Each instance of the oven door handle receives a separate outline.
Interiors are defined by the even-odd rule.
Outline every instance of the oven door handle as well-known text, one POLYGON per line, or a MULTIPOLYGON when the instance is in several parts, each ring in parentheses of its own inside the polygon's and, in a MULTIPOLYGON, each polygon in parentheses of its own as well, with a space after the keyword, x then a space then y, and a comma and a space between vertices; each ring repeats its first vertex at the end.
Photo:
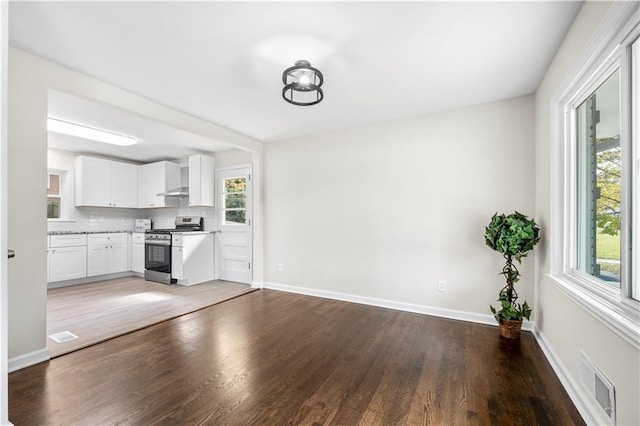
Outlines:
POLYGON ((169 240, 160 240, 156 241, 145 241, 145 244, 163 246, 169 246, 171 245, 171 241, 169 240))

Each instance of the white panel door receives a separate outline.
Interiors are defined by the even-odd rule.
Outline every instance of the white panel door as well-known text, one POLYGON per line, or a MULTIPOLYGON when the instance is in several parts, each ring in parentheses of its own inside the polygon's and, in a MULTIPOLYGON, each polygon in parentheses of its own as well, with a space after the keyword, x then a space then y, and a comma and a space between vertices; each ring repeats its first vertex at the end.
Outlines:
POLYGON ((218 271, 219 279, 251 284, 252 280, 252 186, 250 167, 246 166, 239 168, 226 168, 218 170, 216 182, 218 198, 218 212, 219 230, 217 243, 218 247, 218 271))

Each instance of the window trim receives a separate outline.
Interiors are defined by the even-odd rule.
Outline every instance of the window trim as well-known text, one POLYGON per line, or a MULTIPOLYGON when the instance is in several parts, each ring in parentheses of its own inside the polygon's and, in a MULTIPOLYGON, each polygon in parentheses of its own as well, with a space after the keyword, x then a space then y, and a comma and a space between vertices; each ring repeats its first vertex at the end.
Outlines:
MULTIPOLYGON (((551 180, 550 267, 547 277, 575 302, 637 348, 640 349, 640 302, 628 297, 631 284, 629 273, 638 269, 638 265, 634 265, 634 270, 630 270, 629 245, 621 250, 621 259, 623 266, 620 289, 608 288, 595 278, 572 268, 575 257, 574 228, 576 209, 575 199, 576 193, 574 173, 577 166, 575 139, 575 107, 619 68, 627 67, 629 58, 627 45, 640 34, 640 23, 637 17, 639 7, 637 2, 616 2, 585 47, 583 55, 551 100, 550 134, 551 146, 551 180)), ((629 149, 630 154, 623 169, 623 179, 636 185, 632 161, 636 155, 630 150, 632 140, 627 140, 632 126, 629 109, 631 92, 627 79, 621 71, 621 147, 629 149)), ((632 185, 627 184, 622 194, 624 207, 628 219, 636 220, 637 212, 632 211, 629 200, 637 206, 637 201, 630 198, 632 185), (629 213, 636 214, 632 219, 629 213)), ((639 239, 634 235, 635 241, 630 240, 630 227, 623 226, 621 241, 625 239, 625 244, 632 244, 639 239)))

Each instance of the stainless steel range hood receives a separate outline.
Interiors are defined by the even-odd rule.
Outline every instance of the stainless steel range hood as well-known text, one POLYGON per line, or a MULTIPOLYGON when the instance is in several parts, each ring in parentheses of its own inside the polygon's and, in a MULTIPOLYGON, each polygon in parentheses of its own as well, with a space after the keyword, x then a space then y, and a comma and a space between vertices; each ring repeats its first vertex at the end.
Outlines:
POLYGON ((188 167, 180 167, 180 187, 170 189, 155 195, 159 196, 180 198, 185 198, 189 197, 189 180, 188 167))
POLYGON ((189 188, 185 186, 177 188, 170 190, 168 190, 164 192, 158 193, 157 196, 172 197, 188 197, 189 195, 189 188))

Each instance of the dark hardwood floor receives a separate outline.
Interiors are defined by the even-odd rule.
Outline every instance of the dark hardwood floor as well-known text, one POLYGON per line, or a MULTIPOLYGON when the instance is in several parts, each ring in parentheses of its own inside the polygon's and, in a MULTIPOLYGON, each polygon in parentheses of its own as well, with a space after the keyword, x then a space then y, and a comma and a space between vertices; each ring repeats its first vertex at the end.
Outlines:
POLYGON ((15 425, 60 424, 65 425, 150 424, 219 424, 246 425, 250 424, 431 425, 487 424, 556 425, 584 424, 531 334, 524 332, 520 342, 513 343, 499 338, 497 328, 385 309, 266 290, 261 290, 13 373, 9 377, 9 418, 15 425))

